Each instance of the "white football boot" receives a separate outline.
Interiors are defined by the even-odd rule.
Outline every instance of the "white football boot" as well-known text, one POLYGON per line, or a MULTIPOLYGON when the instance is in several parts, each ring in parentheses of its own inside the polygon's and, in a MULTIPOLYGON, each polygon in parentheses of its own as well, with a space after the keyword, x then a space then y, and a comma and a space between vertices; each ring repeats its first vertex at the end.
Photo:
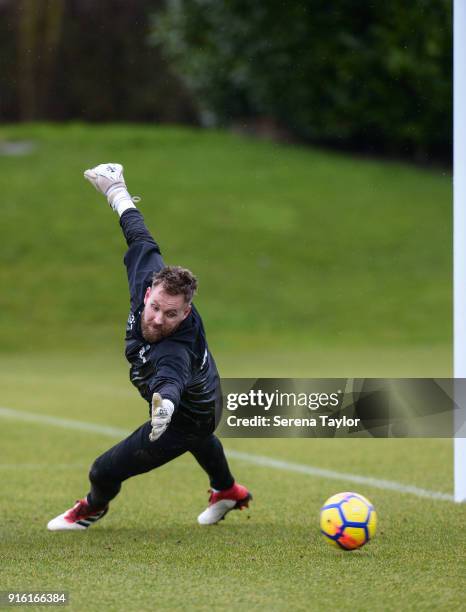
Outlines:
POLYGON ((122 165, 117 163, 104 163, 85 171, 84 176, 95 188, 99 192, 106 196, 109 204, 114 211, 118 212, 120 216, 123 212, 129 208, 134 208, 134 202, 140 201, 139 197, 131 197, 128 191, 123 174, 124 169, 122 165))
POLYGON ((210 490, 209 505, 198 517, 198 523, 202 525, 210 525, 215 524, 224 519, 226 514, 232 510, 237 509, 241 510, 245 507, 249 507, 249 501, 252 500, 252 494, 243 486, 235 483, 230 489, 219 491, 210 490))
POLYGON ((47 529, 51 531, 78 530, 84 530, 103 517, 108 511, 108 505, 104 508, 100 510, 91 510, 87 501, 87 499, 78 500, 73 507, 48 522, 47 529))

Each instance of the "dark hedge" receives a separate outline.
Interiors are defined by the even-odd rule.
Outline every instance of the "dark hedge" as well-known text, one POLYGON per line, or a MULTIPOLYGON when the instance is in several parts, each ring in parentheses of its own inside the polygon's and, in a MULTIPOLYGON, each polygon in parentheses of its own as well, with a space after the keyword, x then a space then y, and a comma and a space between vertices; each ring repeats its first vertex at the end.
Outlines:
POLYGON ((173 0, 167 3, 165 15, 154 18, 154 41, 161 45, 191 90, 195 92, 206 122, 224 124, 252 120, 256 117, 268 117, 297 138, 365 151, 409 157, 424 161, 431 159, 449 161, 451 156, 452 90, 452 12, 450 0, 391 0, 387 2, 355 2, 351 0, 309 0, 305 2, 226 0, 173 0))

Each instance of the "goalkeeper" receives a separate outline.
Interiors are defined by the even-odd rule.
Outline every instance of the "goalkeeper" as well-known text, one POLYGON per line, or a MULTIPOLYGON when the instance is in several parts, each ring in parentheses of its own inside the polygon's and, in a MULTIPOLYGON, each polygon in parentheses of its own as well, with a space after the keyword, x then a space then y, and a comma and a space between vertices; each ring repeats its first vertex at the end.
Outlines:
POLYGON ((96 459, 89 472, 90 492, 71 508, 50 521, 47 526, 50 531, 71 530, 84 530, 108 513, 109 503, 119 492, 124 480, 158 467, 189 451, 209 476, 211 488, 208 507, 197 517, 201 525, 217 524, 231 509, 246 507, 252 496, 246 488, 236 483, 231 473, 220 441, 213 433, 221 417, 222 399, 219 377, 214 360, 208 349, 202 320, 192 301, 198 282, 189 270, 176 266, 165 266, 158 246, 145 226, 143 218, 127 190, 121 164, 110 163, 99 165, 83 174, 99 192, 106 196, 110 206, 120 216, 120 224, 128 246, 124 261, 127 269, 130 297, 130 310, 126 330, 126 357, 130 364, 130 378, 148 404, 151 418, 129 436, 96 459))

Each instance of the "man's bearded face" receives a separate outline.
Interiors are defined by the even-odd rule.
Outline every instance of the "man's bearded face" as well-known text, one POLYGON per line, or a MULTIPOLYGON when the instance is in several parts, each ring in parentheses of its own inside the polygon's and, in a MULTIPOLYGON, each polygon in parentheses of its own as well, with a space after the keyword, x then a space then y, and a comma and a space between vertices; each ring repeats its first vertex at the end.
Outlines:
POLYGON ((191 310, 191 305, 186 303, 184 295, 170 295, 163 289, 163 284, 160 284, 155 287, 148 287, 144 299, 144 308, 141 318, 141 329, 143 337, 148 343, 154 343, 172 334, 189 314, 191 310))

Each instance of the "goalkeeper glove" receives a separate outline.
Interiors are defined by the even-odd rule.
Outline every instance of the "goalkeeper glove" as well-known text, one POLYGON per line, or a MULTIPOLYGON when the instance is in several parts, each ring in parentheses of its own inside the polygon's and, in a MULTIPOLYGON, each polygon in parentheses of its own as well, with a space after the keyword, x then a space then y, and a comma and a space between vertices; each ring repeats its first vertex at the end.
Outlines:
POLYGON ((174 405, 172 401, 167 399, 162 399, 162 396, 158 393, 154 393, 152 398, 151 417, 151 421, 152 429, 149 435, 150 442, 155 442, 166 430, 171 420, 172 415, 174 411, 174 405))

